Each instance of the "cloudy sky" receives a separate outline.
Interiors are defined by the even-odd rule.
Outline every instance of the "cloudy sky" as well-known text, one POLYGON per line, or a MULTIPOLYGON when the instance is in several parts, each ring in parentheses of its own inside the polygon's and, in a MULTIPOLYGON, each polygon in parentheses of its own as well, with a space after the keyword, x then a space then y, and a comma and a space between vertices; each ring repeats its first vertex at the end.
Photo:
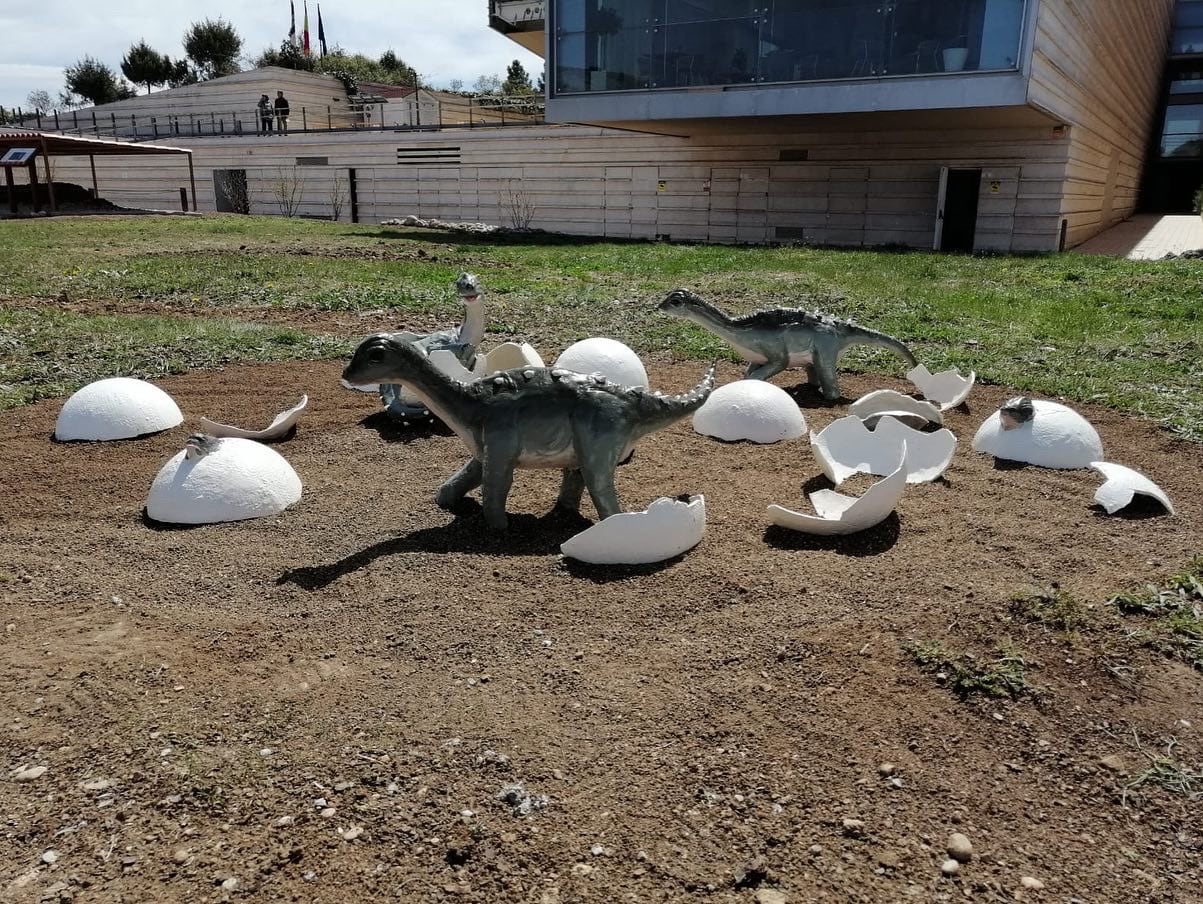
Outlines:
MULTIPOLYGON (((63 87, 63 68, 89 54, 119 72, 120 61, 130 45, 144 38, 153 48, 174 58, 182 56, 181 38, 190 23, 198 19, 222 17, 233 24, 244 40, 243 53, 253 57, 269 46, 277 46, 288 35, 289 0, 248 3, 243 0, 210 0, 200 3, 171 0, 59 0, 0 0, 0 106, 25 106, 28 93, 44 89, 56 98, 63 87)), ((328 44, 375 57, 390 48, 435 86, 445 86, 454 78, 470 86, 480 74, 503 75, 510 60, 519 59, 533 76, 542 69, 542 60, 487 27, 488 0, 325 0, 321 9, 328 44)), ((311 41, 316 48, 316 3, 309 0, 311 41)), ((298 35, 302 17, 302 0, 296 0, 298 35)))

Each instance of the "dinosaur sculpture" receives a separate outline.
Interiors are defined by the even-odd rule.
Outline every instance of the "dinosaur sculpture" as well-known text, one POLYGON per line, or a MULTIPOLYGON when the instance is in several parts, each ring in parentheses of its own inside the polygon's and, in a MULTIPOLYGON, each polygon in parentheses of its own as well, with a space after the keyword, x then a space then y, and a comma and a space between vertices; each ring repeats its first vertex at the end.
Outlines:
MULTIPOLYGON (((457 328, 433 332, 424 336, 407 332, 393 333, 396 338, 417 344, 427 351, 444 350, 451 351, 464 367, 471 370, 475 362, 477 348, 484 335, 484 318, 481 283, 475 275, 465 272, 459 275, 454 283, 456 291, 465 306, 463 323, 457 328)), ((417 399, 404 392, 400 384, 381 384, 379 390, 381 399, 390 415, 403 421, 426 418, 431 413, 417 399)))
POLYGON ((491 528, 504 529, 507 523, 505 507, 515 468, 559 468, 564 473, 556 506, 578 511, 586 487, 601 519, 621 511, 613 480, 616 466, 629 458, 638 439, 688 416, 703 404, 714 388, 714 365, 696 387, 684 395, 668 396, 642 388, 617 386, 600 375, 588 376, 557 368, 515 368, 469 382, 459 382, 433 365, 424 349, 386 333, 373 336, 360 342, 342 376, 345 384, 398 381, 457 434, 469 449, 472 459, 440 487, 435 500, 440 507, 450 508, 476 487, 481 487, 484 518, 491 528))
POLYGON ((837 367, 840 355, 850 346, 859 344, 877 346, 893 351, 913 366, 918 362, 903 343, 887 335, 829 315, 788 308, 765 310, 734 319, 715 306, 688 289, 675 289, 659 305, 660 311, 694 322, 728 342, 749 364, 744 378, 766 380, 792 366, 806 366, 810 383, 818 385, 825 399, 832 400, 840 398, 837 367))

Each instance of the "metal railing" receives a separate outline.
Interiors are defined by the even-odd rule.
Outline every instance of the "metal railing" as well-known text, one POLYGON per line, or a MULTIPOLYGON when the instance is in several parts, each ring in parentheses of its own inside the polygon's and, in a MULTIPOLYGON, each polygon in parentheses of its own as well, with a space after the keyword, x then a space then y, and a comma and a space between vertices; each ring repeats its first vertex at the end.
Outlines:
POLYGON ((262 117, 258 109, 178 113, 107 113, 94 109, 25 113, 18 108, 8 117, 0 116, 0 124, 44 131, 145 140, 179 137, 265 137, 269 135, 324 132, 387 131, 437 131, 442 129, 532 125, 544 123, 544 101, 542 95, 471 95, 458 99, 423 103, 352 102, 347 106, 327 105, 323 107, 305 106, 292 108, 283 128, 278 117, 262 117))

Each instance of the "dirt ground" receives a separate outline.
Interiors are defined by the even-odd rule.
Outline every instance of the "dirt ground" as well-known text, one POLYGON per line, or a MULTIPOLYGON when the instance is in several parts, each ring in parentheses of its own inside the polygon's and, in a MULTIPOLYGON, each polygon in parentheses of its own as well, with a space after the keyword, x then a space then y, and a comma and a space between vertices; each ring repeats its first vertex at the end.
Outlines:
MULTIPOLYGON (((709 441, 684 423, 644 441, 618 481, 627 509, 679 492, 705 493, 709 518, 703 544, 664 566, 605 570, 562 561, 557 546, 586 522, 548 514, 558 483, 553 473, 520 472, 510 499, 509 534, 488 534, 475 510, 454 516, 434 507, 433 492, 466 458, 458 440, 444 431, 406 431, 383 422, 373 398, 338 387, 339 362, 232 368, 162 380, 188 417, 180 428, 141 440, 100 444, 50 443, 59 401, 0 413, 0 791, 0 900, 103 902, 232 901, 377 902, 883 902, 920 901, 1203 902, 1199 802, 1136 781, 1167 748, 1179 763, 1203 762, 1203 676, 1141 644, 1139 620, 1122 619, 1105 603, 1110 594, 1172 571, 1200 550, 1202 448, 1177 441, 1154 425, 1085 406, 1112 459, 1156 478, 1178 505, 1178 517, 1110 518, 1091 507, 1095 473, 1000 468, 969 449, 974 429, 1008 392, 984 385, 947 418, 961 445, 945 481, 908 488, 895 517, 857 538, 820 540, 767 527, 767 503, 805 508, 802 491, 824 485, 805 440, 765 447, 709 441), (280 517, 184 530, 155 528, 141 517, 149 482, 202 416, 258 427, 306 391, 312 402, 295 437, 278 446, 305 481, 303 501, 280 517), (1023 654, 1036 695, 1018 701, 960 700, 913 664, 904 645, 931 640, 988 657, 1001 644, 1023 654), (1068 634, 1015 616, 1011 597, 1055 583, 1092 606, 1086 625, 1068 634), (968 835, 975 855, 953 878, 940 874, 950 832, 968 835)), ((677 391, 696 383, 700 365, 651 362, 654 384, 677 391)), ((901 382, 879 377, 845 376, 849 396, 901 382)), ((844 412, 801 398, 815 430, 844 412)))

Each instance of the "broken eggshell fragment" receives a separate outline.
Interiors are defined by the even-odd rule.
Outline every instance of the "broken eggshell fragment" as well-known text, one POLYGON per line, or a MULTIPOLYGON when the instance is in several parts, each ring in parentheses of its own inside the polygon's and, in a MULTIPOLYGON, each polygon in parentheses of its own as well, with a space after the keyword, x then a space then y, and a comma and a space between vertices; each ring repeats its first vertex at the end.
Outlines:
POLYGON ((818 535, 843 535, 859 532, 873 527, 885 520, 894 510, 906 487, 905 447, 892 472, 872 486, 859 498, 850 497, 831 490, 820 490, 810 494, 810 499, 817 515, 810 515, 773 504, 767 509, 770 520, 780 527, 818 535))
POLYGON ((887 389, 868 393, 850 405, 848 410, 850 414, 859 418, 872 427, 880 417, 891 416, 912 427, 921 428, 930 423, 943 426, 943 417, 938 407, 930 402, 917 399, 894 390, 887 389))
POLYGON ((957 445, 956 437, 947 428, 931 433, 920 432, 907 426, 892 416, 882 415, 872 432, 858 417, 848 416, 834 421, 818 434, 810 433, 812 450, 824 474, 838 486, 851 475, 862 472, 882 476, 890 474, 897 466, 899 456, 905 449, 904 464, 907 483, 929 482, 941 476, 950 465, 957 445))
POLYGON ((704 404, 693 416, 693 426, 696 432, 726 441, 748 440, 756 443, 767 444, 801 437, 806 430, 806 421, 794 400, 782 388, 761 380, 738 380, 714 390, 704 404))
POLYGON ((954 368, 933 374, 921 363, 907 373, 907 377, 926 399, 937 404, 941 411, 956 407, 968 397, 975 383, 976 373, 971 371, 968 377, 962 377, 958 369, 954 368))
POLYGON ((234 426, 217 423, 206 418, 201 418, 200 423, 203 433, 213 437, 241 438, 263 442, 282 438, 296 425, 308 402, 308 396, 304 394, 298 404, 277 414, 268 427, 261 430, 248 430, 234 426))
POLYGON ((1021 398, 1010 401, 983 422, 973 440, 973 450, 1000 458, 1055 469, 1081 469, 1103 459, 1103 448, 1098 433, 1088 421, 1075 411, 1059 403, 1043 400, 1021 398))
POLYGON ((656 563, 679 556, 701 542, 705 528, 705 500, 703 495, 693 495, 675 499, 662 497, 654 501, 645 511, 612 515, 570 538, 561 545, 562 555, 590 564, 609 565, 632 565, 656 563))
POLYGON ((1122 465, 1095 460, 1088 465, 1107 479, 1094 494, 1094 501, 1109 514, 1114 514, 1132 503, 1136 494, 1156 499, 1170 515, 1175 514, 1174 508, 1166 493, 1156 484, 1140 472, 1122 465))

